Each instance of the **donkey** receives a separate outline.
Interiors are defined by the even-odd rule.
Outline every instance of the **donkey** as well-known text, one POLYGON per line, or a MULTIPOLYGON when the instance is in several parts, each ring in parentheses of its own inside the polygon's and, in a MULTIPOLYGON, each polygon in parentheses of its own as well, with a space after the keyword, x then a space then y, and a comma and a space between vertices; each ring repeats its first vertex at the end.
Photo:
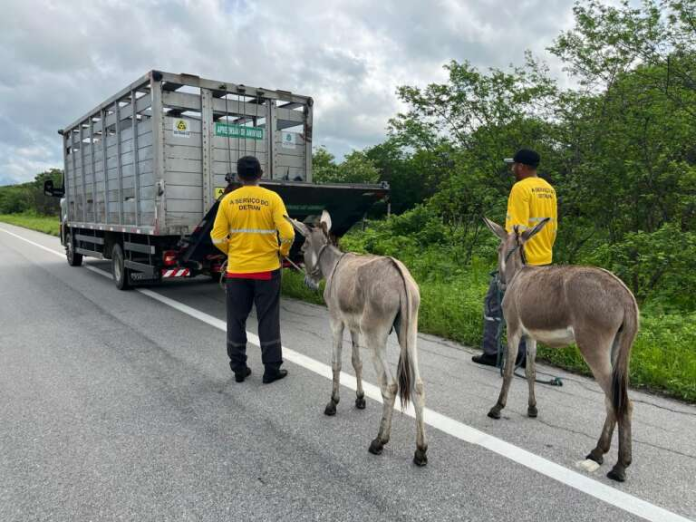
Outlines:
POLYGON ((499 419, 506 402, 513 374, 519 343, 522 337, 527 338, 527 355, 526 376, 529 388, 528 417, 538 417, 534 388, 536 375, 535 360, 537 341, 555 348, 576 344, 605 395, 606 419, 597 445, 586 458, 594 462, 595 469, 603 463, 603 456, 609 451, 615 424, 619 425, 619 460, 607 476, 611 479, 621 482, 625 481, 625 471, 632 461, 631 436, 632 404, 627 395, 629 359, 632 346, 638 332, 639 320, 638 305, 632 293, 618 277, 603 269, 580 266, 556 266, 538 267, 526 266, 523 246, 551 220, 545 218, 533 228, 521 232, 517 226, 510 235, 500 226, 484 217, 485 225, 502 240, 498 250, 498 268, 502 283, 506 288, 502 305, 507 327, 507 347, 503 384, 497 403, 488 413, 489 418, 499 419))
POLYGON ((423 384, 419 372, 416 344, 420 298, 419 289, 406 267, 398 260, 388 257, 343 253, 330 242, 331 218, 324 210, 317 227, 311 227, 286 217, 305 239, 302 247, 308 284, 317 288, 320 280, 325 278, 327 282, 323 295, 329 311, 333 348, 332 356, 333 386, 331 398, 325 409, 325 415, 336 415, 336 407, 339 402, 339 385, 344 327, 348 327, 352 340, 352 362, 357 380, 356 408, 364 409, 366 405, 362 381, 362 364, 359 351, 359 340, 361 334, 372 354, 383 398, 383 412, 378 434, 369 447, 371 453, 379 455, 389 440, 395 400, 398 391, 403 407, 413 400, 415 406, 417 435, 414 463, 419 466, 427 465, 427 447, 423 415, 425 397, 423 384), (392 329, 396 330, 400 348, 400 354, 396 380, 392 376, 386 356, 386 341, 392 329))

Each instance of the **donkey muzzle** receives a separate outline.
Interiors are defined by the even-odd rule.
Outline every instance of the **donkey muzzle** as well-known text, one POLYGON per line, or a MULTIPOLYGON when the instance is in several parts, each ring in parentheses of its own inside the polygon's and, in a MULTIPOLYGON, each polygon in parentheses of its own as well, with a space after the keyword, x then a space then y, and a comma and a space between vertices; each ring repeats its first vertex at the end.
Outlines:
POLYGON ((305 275, 304 282, 305 286, 314 291, 318 290, 319 288, 319 283, 312 278, 308 275, 305 275))

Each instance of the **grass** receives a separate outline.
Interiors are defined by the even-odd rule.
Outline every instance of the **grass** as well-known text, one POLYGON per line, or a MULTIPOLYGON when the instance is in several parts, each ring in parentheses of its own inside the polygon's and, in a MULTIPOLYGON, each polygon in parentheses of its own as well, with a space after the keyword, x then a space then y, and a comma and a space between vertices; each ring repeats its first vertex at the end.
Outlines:
POLYGON ((19 214, 0 214, 0 221, 45 233, 54 236, 60 236, 60 224, 58 216, 47 216, 30 213, 23 213, 19 214))
MULTIPOLYGON (((641 325, 639 335, 633 347, 630 365, 630 381, 632 387, 649 390, 690 402, 696 403, 696 314, 660 314, 650 311, 647 307, 641 315, 641 325)), ((411 267, 419 264, 404 260, 419 284, 421 293, 421 305, 419 317, 419 330, 471 346, 480 346, 482 338, 482 311, 483 301, 488 285, 488 267, 475 264, 467 270, 459 270, 440 281, 431 274, 411 267)), ((589 369, 575 346, 559 349, 539 346, 538 358, 558 367, 581 374, 590 375, 589 369)), ((302 274, 285 271, 283 282, 284 295, 323 305, 323 300, 320 293, 311 291, 304 286, 302 274)))

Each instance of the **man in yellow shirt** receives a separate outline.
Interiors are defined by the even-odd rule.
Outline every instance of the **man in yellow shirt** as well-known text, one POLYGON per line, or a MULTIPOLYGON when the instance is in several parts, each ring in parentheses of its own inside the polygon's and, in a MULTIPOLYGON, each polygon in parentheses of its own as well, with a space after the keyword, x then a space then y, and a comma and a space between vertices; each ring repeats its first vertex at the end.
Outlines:
MULTIPOLYGON (((537 266, 552 264, 552 249, 556 238, 557 226, 557 203, 555 190, 549 183, 537 175, 537 169, 540 162, 540 154, 528 149, 520 149, 513 158, 504 160, 511 168, 516 180, 509 195, 505 227, 509 234, 517 224, 520 231, 533 227, 544 218, 551 218, 550 222, 523 247, 528 265, 537 266)), ((499 326, 503 320, 498 283, 497 271, 491 281, 484 303, 484 327, 483 354, 471 358, 474 362, 485 365, 496 366, 500 334, 502 330, 499 326)), ((520 341, 517 363, 524 364, 526 355, 526 347, 524 338, 520 341)))
POLYGON ((213 243, 228 256, 227 267, 227 349, 231 367, 237 382, 242 382, 252 373, 246 362, 246 321, 254 303, 256 308, 262 359, 265 368, 263 383, 267 384, 283 378, 287 375, 287 370, 279 369, 283 362, 279 320, 280 306, 281 271, 280 256, 287 256, 294 239, 294 231, 291 225, 284 217, 287 213, 284 203, 278 194, 259 186, 262 171, 258 159, 252 156, 244 156, 237 161, 237 174, 243 186, 225 195, 220 202, 211 236, 213 243))

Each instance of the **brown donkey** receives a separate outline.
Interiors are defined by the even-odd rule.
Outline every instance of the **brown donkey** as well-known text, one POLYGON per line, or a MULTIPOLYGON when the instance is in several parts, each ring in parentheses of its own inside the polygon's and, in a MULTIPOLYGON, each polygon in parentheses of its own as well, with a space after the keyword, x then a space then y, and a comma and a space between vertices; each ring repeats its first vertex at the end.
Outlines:
POLYGON ((503 384, 497 403, 488 413, 489 418, 499 419, 506 402, 513 374, 519 343, 523 336, 527 339, 527 354, 526 376, 529 388, 528 415, 536 418, 537 412, 534 385, 536 376, 535 361, 537 341, 556 348, 576 343, 582 355, 605 394, 606 419, 597 445, 586 458, 600 464, 610 447, 615 424, 619 424, 619 454, 617 463, 607 476, 616 481, 624 481, 626 469, 632 461, 631 436, 632 403, 627 396, 629 356, 639 327, 639 310, 634 296, 621 280, 608 271, 599 268, 579 266, 550 266, 534 267, 525 265, 524 244, 544 227, 549 220, 545 219, 533 228, 520 232, 517 227, 510 235, 499 225, 485 218, 486 226, 502 240, 498 250, 498 268, 505 293, 502 305, 507 327, 507 347, 503 384))
POLYGON ((405 266, 397 260, 387 257, 343 253, 330 242, 331 218, 325 210, 317 227, 312 227, 288 218, 297 232, 305 238, 302 251, 304 257, 307 282, 316 288, 321 279, 326 279, 324 298, 328 308, 333 338, 332 354, 333 387, 330 401, 325 409, 325 415, 336 415, 336 407, 339 402, 339 385, 341 369, 341 357, 344 329, 348 327, 352 340, 352 361, 357 381, 356 408, 363 409, 366 403, 362 383, 362 365, 359 349, 359 337, 363 338, 372 355, 383 399, 383 412, 378 435, 371 443, 369 451, 374 454, 382 454, 383 446, 389 442, 395 400, 398 392, 403 406, 413 399, 416 418, 416 449, 413 462, 421 467, 427 464, 427 444, 423 418, 425 394, 419 371, 417 352, 418 311, 420 300, 419 288, 405 266), (392 328, 396 332, 401 350, 396 375, 392 374, 387 359, 386 343, 392 328))

